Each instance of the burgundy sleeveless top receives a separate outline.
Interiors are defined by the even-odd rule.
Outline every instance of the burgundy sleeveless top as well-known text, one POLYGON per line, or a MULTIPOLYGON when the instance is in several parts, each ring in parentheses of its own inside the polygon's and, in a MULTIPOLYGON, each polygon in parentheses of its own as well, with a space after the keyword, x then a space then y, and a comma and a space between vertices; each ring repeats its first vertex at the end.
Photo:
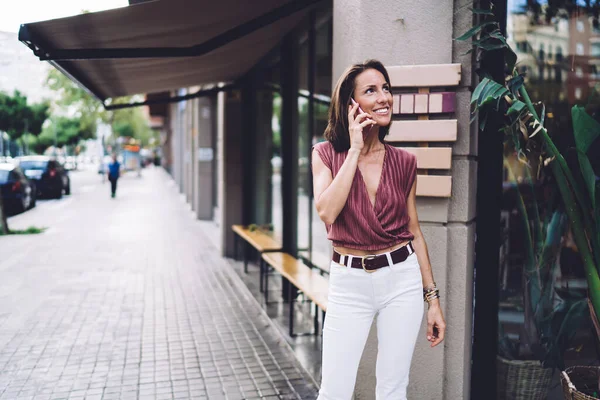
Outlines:
MULTIPOLYGON (((375 206, 371 204, 368 193, 359 168, 357 168, 346 203, 344 207, 333 224, 326 227, 328 234, 328 239, 332 241, 333 246, 364 250, 381 250, 414 238, 408 229, 409 218, 406 205, 408 197, 416 176, 416 157, 404 150, 385 144, 385 151, 382 173, 376 195, 375 206)), ((347 151, 337 153, 329 141, 318 143, 314 147, 325 165, 331 170, 334 179, 348 155, 347 151)))

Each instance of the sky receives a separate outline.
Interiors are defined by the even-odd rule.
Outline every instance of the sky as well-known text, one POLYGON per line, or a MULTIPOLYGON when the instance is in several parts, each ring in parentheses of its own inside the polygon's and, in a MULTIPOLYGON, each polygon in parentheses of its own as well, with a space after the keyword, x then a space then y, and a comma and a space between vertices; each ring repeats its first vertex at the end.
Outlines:
POLYGON ((3 0, 6 4, 1 7, 0 18, 0 31, 11 32, 18 32, 20 24, 40 21, 70 16, 79 14, 84 10, 92 12, 127 6, 129 0, 22 0, 3 0))

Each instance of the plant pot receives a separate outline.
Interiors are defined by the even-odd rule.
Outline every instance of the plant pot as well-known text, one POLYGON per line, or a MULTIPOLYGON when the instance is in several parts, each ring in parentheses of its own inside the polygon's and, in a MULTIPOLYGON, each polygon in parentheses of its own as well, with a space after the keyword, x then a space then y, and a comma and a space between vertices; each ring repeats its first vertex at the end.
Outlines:
POLYGON ((561 371, 561 382, 565 399, 570 400, 590 400, 599 399, 600 391, 600 367, 582 366, 568 367, 565 371, 561 371))
POLYGON ((497 400, 546 400, 551 382, 553 371, 551 368, 543 368, 539 361, 509 360, 497 355, 497 400))

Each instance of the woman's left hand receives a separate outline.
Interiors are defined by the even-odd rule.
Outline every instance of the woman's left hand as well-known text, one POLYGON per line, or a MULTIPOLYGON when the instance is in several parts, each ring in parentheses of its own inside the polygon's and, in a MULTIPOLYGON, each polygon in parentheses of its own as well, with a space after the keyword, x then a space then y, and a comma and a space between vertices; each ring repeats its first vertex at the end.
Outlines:
POLYGON ((445 335, 446 325, 440 305, 439 300, 435 298, 430 305, 427 314, 427 321, 428 325, 427 330, 427 340, 431 343, 431 347, 435 347, 444 340, 445 335))

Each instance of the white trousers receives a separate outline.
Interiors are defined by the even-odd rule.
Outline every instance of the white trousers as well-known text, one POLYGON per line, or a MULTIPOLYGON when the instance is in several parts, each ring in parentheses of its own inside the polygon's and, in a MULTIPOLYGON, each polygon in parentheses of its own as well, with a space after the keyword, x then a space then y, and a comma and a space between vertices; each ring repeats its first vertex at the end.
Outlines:
POLYGON ((378 352, 376 366, 376 400, 405 400, 411 361, 423 315, 424 305, 422 291, 422 278, 417 258, 414 253, 403 262, 379 269, 372 273, 359 269, 350 268, 331 262, 328 304, 323 333, 322 379, 318 400, 350 400, 353 394, 359 363, 374 318, 377 314, 378 352))

